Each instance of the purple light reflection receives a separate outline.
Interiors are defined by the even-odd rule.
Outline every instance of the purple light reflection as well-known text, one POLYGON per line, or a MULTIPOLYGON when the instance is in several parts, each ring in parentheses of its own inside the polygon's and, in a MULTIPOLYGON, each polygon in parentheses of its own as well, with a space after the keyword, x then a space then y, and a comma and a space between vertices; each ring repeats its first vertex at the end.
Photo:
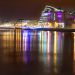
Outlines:
POLYGON ((24 52, 24 63, 28 64, 29 63, 31 62, 31 57, 30 53, 25 54, 24 52))
POLYGON ((27 51, 27 42, 28 38, 27 35, 28 37, 28 32, 27 31, 23 31, 23 50, 26 51, 27 51))

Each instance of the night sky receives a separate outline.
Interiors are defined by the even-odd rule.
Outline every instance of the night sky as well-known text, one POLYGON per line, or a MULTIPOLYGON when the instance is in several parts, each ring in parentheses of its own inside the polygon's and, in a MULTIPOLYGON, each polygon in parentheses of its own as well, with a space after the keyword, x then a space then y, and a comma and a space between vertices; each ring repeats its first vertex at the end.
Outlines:
POLYGON ((15 19, 23 18, 26 19, 38 19, 40 15, 40 12, 44 9, 45 5, 49 5, 48 4, 53 6, 67 8, 75 8, 75 0, 0 0, 0 17, 8 18, 15 19))

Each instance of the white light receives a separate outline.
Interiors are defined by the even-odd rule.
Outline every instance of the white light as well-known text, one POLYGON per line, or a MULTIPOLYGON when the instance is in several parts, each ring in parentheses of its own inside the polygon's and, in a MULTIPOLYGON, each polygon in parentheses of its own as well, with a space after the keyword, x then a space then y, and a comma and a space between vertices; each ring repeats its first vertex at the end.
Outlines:
POLYGON ((62 22, 61 23, 57 23, 63 28, 64 28, 64 23, 62 22))
POLYGON ((42 16, 48 16, 48 13, 43 13, 42 16))
POLYGON ((5 23, 1 25, 0 26, 1 27, 13 27, 14 26, 14 22, 13 24, 11 23, 5 23))

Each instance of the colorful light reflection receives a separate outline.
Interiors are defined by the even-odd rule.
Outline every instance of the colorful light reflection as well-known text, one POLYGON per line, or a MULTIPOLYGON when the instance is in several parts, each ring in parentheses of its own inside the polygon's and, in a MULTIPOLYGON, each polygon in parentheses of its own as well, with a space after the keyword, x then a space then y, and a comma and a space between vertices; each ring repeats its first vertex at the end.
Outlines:
POLYGON ((41 53, 45 53, 43 54, 48 53, 46 54, 50 53, 57 54, 58 53, 62 53, 63 41, 64 37, 63 39, 63 33, 59 32, 54 32, 46 31, 42 31, 38 33, 39 39, 39 52, 41 53), (53 49, 53 47, 54 47, 54 48, 53 49), (54 51, 54 52, 53 53, 53 51, 54 51))
POLYGON ((58 33, 54 32, 54 54, 58 53, 57 52, 57 34, 58 33))
POLYGON ((28 32, 27 31, 23 31, 23 47, 24 49, 22 50, 26 51, 27 49, 27 42, 28 39, 27 35, 28 37, 28 32))
POLYGON ((31 34, 29 30, 27 31, 24 30, 23 33, 23 50, 29 52, 30 52, 30 42, 31 44, 30 34, 31 34))

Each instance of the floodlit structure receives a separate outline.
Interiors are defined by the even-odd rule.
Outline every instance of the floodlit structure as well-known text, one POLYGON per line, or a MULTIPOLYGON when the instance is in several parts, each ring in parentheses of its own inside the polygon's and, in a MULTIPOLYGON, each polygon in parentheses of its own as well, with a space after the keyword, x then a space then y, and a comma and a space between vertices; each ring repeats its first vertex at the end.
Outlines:
POLYGON ((19 19, 21 20, 17 20, 15 24, 15 27, 18 28, 32 28, 30 29, 37 27, 38 25, 38 20, 29 20, 19 19))
POLYGON ((2 22, 4 23, 0 23, 0 28, 15 28, 14 23, 15 22, 2 22))
POLYGON ((67 27, 65 28, 69 27, 70 29, 71 25, 73 28, 75 24, 75 12, 73 11, 64 10, 60 8, 56 8, 52 6, 48 5, 46 5, 44 9, 41 13, 41 15, 39 19, 40 20, 30 20, 20 19, 15 21, 9 22, 4 22, 0 23, 0 27, 7 27, 8 29, 8 27, 12 28, 10 27, 15 28, 22 28, 27 29, 25 28, 30 29, 43 28, 62 28, 67 27))
POLYGON ((38 23, 40 25, 42 25, 42 27, 51 27, 49 28, 54 27, 52 28, 57 27, 64 27, 64 10, 55 8, 56 7, 49 6, 47 4, 41 14, 41 16, 38 23))

